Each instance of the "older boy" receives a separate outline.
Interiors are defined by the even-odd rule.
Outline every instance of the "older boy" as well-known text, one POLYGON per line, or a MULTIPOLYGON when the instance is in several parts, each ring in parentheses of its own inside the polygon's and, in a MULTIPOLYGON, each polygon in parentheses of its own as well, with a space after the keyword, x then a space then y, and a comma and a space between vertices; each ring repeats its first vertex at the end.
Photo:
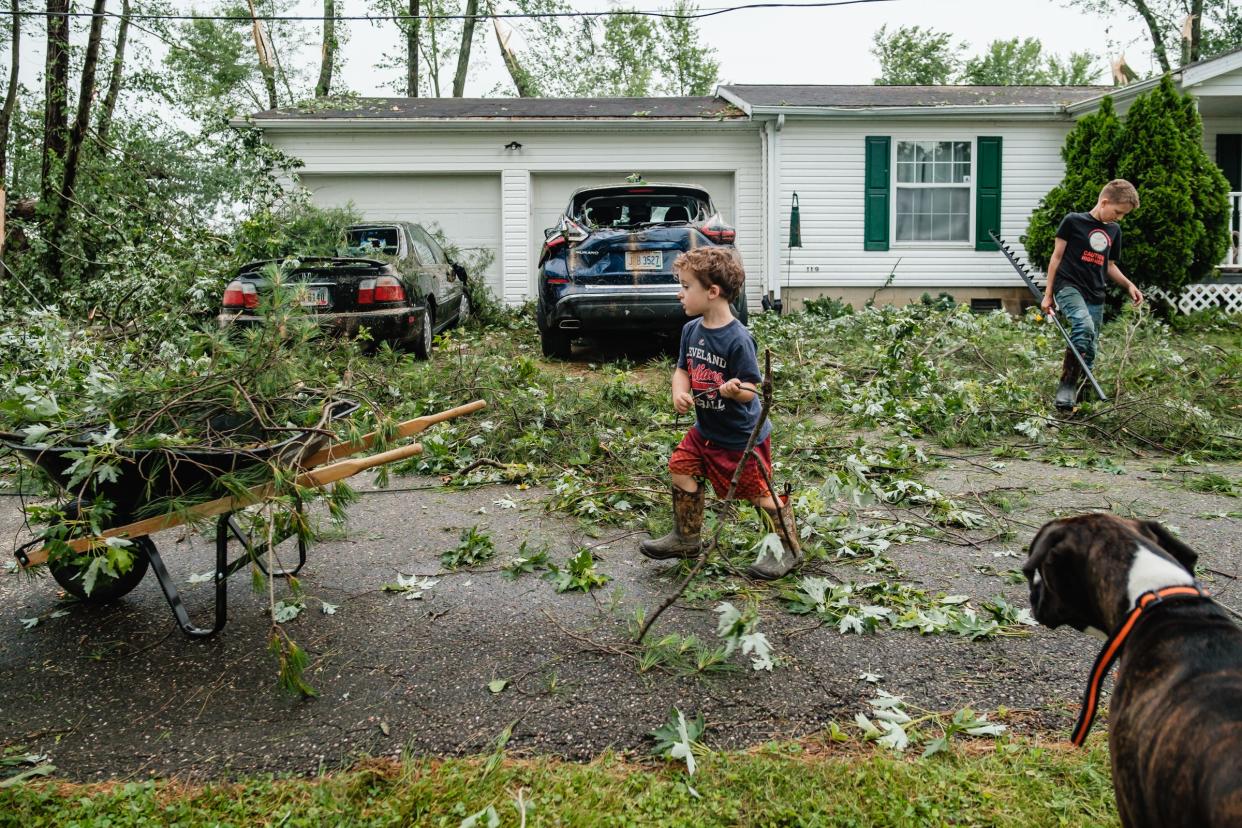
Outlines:
MULTIPOLYGON (((1106 292, 1105 276, 1124 288, 1136 305, 1143 301, 1143 294, 1121 271, 1116 263, 1121 249, 1121 230, 1118 222, 1139 205, 1138 193, 1130 182, 1116 178, 1104 186, 1099 194, 1096 205, 1087 213, 1068 213, 1059 225, 1047 273, 1047 284, 1041 308, 1046 315, 1052 313, 1054 306, 1068 317, 1072 327, 1070 339, 1088 367, 1093 365, 1096 354, 1106 292)), ((1055 407, 1062 410, 1072 409, 1075 404, 1082 371, 1072 351, 1066 348, 1060 382, 1055 397, 1055 407)))
MULTIPOLYGON (((641 542, 643 555, 654 559, 693 558, 700 553, 704 503, 703 477, 710 481, 718 496, 725 497, 762 409, 756 390, 760 375, 754 344, 748 331, 732 314, 731 303, 741 290, 746 276, 733 250, 705 246, 680 255, 673 265, 681 286, 678 298, 688 316, 698 316, 682 328, 677 367, 672 376, 672 400, 679 415, 695 409, 696 421, 669 459, 672 484, 674 530, 662 538, 641 542)), ((789 503, 782 501, 779 507, 765 480, 771 476, 770 449, 770 423, 764 422, 740 477, 733 497, 748 500, 769 514, 783 549, 779 555, 766 547, 747 573, 761 579, 777 579, 792 570, 802 559, 789 503)))

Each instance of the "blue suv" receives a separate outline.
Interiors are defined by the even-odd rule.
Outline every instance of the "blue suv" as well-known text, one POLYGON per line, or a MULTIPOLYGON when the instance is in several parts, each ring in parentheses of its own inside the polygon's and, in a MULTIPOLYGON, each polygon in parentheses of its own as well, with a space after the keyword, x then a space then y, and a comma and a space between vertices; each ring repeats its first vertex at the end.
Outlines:
MULTIPOLYGON (((538 264, 540 280, 536 315, 544 356, 568 358, 573 338, 580 336, 623 333, 677 334, 688 319, 677 297, 679 286, 672 269, 673 260, 682 252, 704 246, 734 247, 736 230, 724 222, 704 188, 688 185, 639 183, 578 189, 556 227, 547 229, 538 264)), ((747 317, 744 295, 738 297, 734 312, 745 324, 747 317)))

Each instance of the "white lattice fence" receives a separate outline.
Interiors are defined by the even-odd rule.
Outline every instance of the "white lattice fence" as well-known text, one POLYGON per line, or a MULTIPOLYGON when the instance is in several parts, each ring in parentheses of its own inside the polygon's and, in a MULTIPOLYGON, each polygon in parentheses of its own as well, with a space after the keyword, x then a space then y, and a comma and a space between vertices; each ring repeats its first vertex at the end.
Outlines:
POLYGON ((1215 284, 1198 283, 1187 286, 1176 300, 1160 288, 1151 288, 1146 291, 1149 295, 1162 301, 1182 313, 1191 313, 1213 307, 1218 307, 1227 313, 1242 313, 1242 284, 1228 283, 1215 284))

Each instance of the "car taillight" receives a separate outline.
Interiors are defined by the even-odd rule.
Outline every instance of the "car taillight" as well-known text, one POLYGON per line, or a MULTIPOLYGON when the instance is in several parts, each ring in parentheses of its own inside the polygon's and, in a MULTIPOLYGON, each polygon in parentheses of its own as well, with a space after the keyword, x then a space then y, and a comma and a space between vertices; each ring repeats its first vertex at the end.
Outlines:
POLYGON ((562 234, 555 234, 547 239, 545 242, 545 246, 549 249, 554 248, 566 242, 566 237, 562 234))
POLYGON ((724 223, 717 213, 707 220, 700 228, 700 232, 709 239, 718 244, 734 244, 736 239, 736 230, 724 223))
POLYGON ((572 220, 566 219, 563 233, 565 238, 570 242, 577 243, 585 240, 589 234, 587 230, 572 220))
POLYGON ((359 282, 356 304, 361 305, 369 305, 374 303, 375 299, 374 295, 376 279, 364 279, 359 282))
POLYGON ((394 276, 382 276, 375 279, 374 292, 374 301, 378 303, 383 302, 400 302, 405 300, 405 292, 403 286, 394 276))
POLYGON ((223 296, 222 305, 226 308, 258 308, 258 295, 256 287, 252 283, 235 280, 227 285, 223 296))

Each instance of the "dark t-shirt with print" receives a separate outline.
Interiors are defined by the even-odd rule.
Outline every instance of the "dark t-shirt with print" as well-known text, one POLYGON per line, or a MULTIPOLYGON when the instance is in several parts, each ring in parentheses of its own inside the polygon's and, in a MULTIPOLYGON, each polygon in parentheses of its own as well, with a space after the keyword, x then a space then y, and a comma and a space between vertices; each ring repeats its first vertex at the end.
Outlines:
MULTIPOLYGON (((690 377, 691 393, 695 395, 696 426, 704 438, 723 448, 744 449, 763 407, 757 393, 747 404, 725 398, 715 389, 728 380, 736 378, 757 387, 761 379, 754 343, 748 330, 736 319, 721 328, 707 328, 700 317, 683 326, 679 349, 678 368, 685 370, 690 377)), ((771 430, 770 422, 765 422, 757 439, 757 444, 767 438, 771 430)))
POLYGON ((1067 213, 1058 227, 1055 237, 1066 240, 1066 247, 1054 280, 1054 292, 1066 286, 1072 286, 1079 290, 1086 302, 1090 304, 1101 304, 1105 301, 1107 268, 1109 260, 1118 261, 1121 249, 1121 230, 1118 222, 1104 223, 1087 213, 1067 213))

